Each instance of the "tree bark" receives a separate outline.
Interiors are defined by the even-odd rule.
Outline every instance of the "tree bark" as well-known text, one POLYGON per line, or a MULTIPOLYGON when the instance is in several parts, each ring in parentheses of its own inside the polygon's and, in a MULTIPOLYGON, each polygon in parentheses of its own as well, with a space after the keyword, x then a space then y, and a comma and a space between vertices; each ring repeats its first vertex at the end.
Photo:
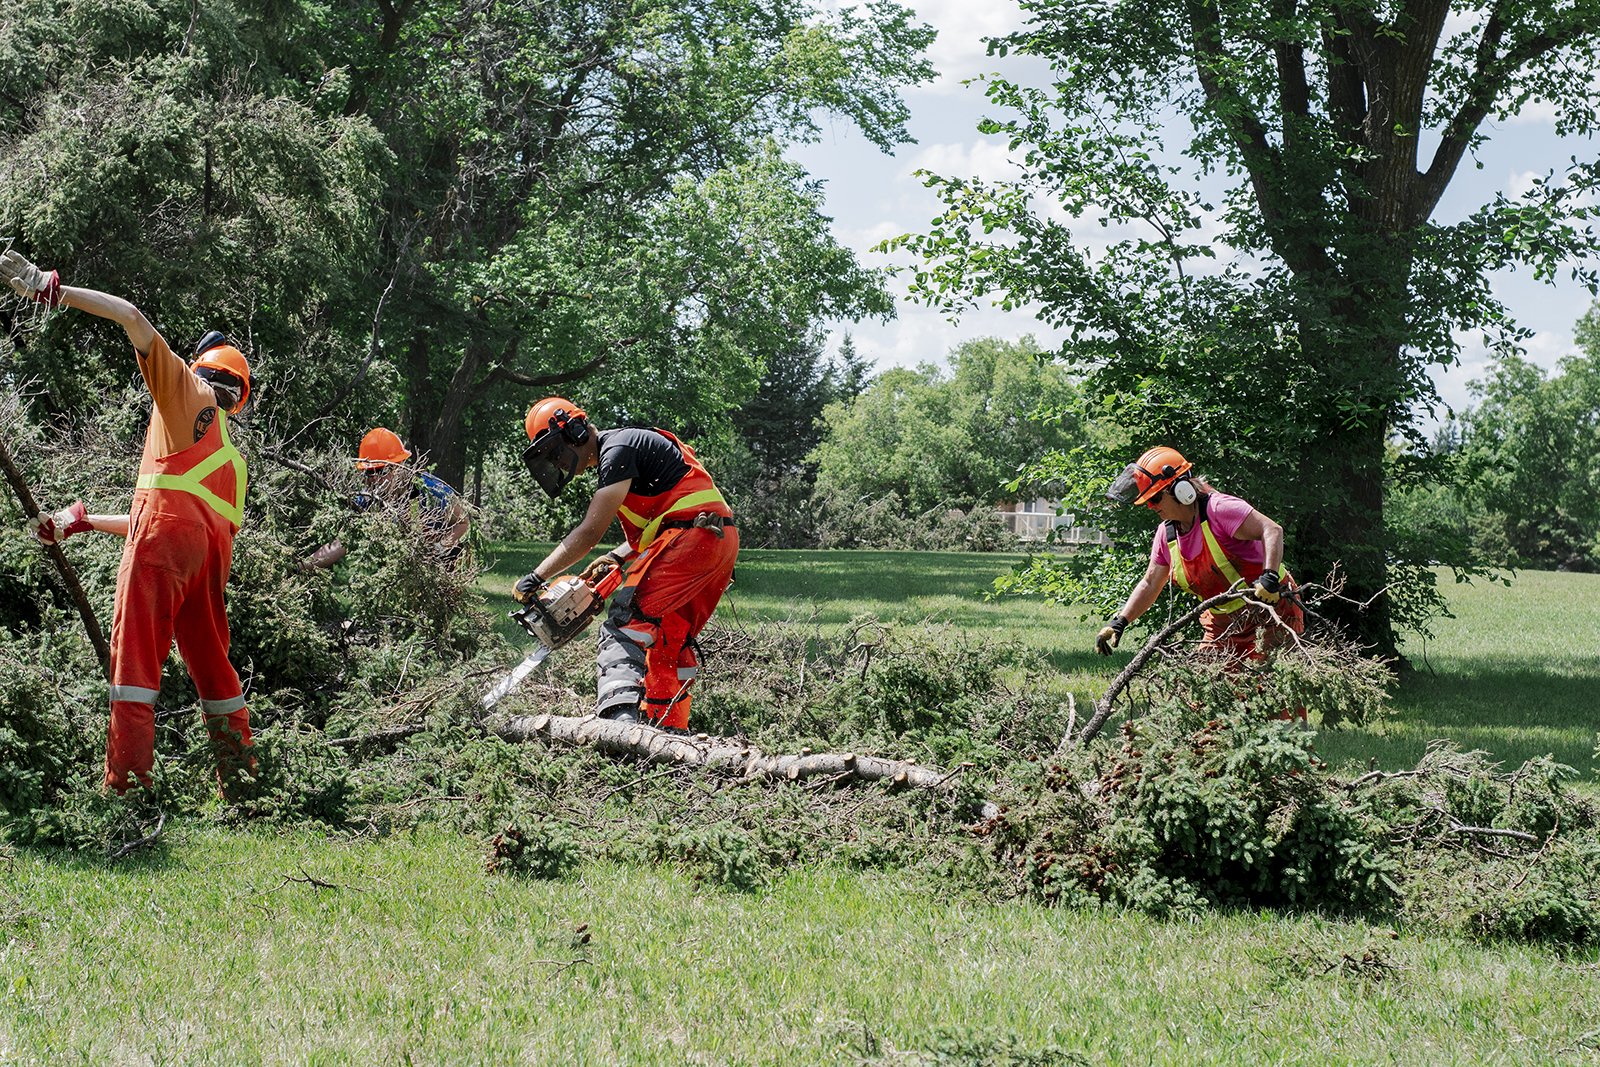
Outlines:
MULTIPOLYGON (((521 743, 540 739, 550 743, 592 747, 605 755, 640 758, 647 763, 720 770, 748 780, 766 779, 793 782, 825 777, 841 782, 880 782, 892 787, 907 787, 938 791, 950 791, 957 777, 971 765, 964 763, 950 772, 910 762, 844 752, 811 752, 808 748, 797 754, 770 754, 738 740, 701 734, 693 736, 675 734, 643 724, 604 720, 591 716, 535 715, 513 717, 487 729, 501 739, 521 743)), ((394 743, 423 730, 421 726, 394 728, 332 742, 338 748, 357 748, 369 743, 394 743)), ((996 806, 986 800, 980 804, 979 817, 990 818, 997 812, 996 806)))
POLYGON ((966 764, 949 772, 908 762, 851 753, 830 753, 768 754, 745 743, 723 737, 677 735, 642 724, 629 724, 589 717, 542 715, 513 717, 492 730, 501 739, 520 742, 539 738, 550 742, 589 746, 609 755, 639 757, 649 763, 676 764, 732 772, 744 778, 796 781, 818 777, 829 777, 844 781, 883 782, 893 785, 937 790, 947 789, 966 764))
MULTIPOLYGON (((87 634, 108 682, 111 678, 109 645, 92 606, 73 567, 59 545, 52 543, 45 547, 79 613, 87 634)), ((25 514, 30 517, 37 515, 40 509, 25 480, 4 445, 0 443, 0 469, 11 486, 25 514)))

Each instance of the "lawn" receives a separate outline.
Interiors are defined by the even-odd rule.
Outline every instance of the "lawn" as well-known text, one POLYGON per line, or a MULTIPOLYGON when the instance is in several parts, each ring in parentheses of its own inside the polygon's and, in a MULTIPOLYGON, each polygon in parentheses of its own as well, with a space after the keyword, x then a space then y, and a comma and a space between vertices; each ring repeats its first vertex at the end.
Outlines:
MULTIPOLYGON (((754 894, 701 886, 670 867, 585 866, 564 881, 544 882, 484 874, 481 843, 440 832, 355 839, 180 824, 159 853, 118 863, 25 850, 0 855, 0 1063, 1241 1063, 1600 1063, 1600 960, 1526 946, 1474 942, 1300 914, 1237 912, 1188 923, 969 898, 895 876, 804 866, 754 894)), ((1513 758, 1549 751, 1589 773, 1597 719, 1587 695, 1600 679, 1600 578, 1528 573, 1510 587, 1452 587, 1455 611, 1399 686, 1394 719, 1374 728, 1321 735, 1317 746, 1336 761, 1404 765, 1436 734, 1513 758)), ((1094 624, 1061 607, 982 598, 1003 557, 956 554, 749 552, 742 560, 727 619, 808 618, 839 627, 859 613, 947 620, 1050 652, 1082 699, 1091 698, 1117 667, 1086 652, 1094 624)), ((541 546, 511 546, 483 582, 496 597, 536 560, 541 546)))

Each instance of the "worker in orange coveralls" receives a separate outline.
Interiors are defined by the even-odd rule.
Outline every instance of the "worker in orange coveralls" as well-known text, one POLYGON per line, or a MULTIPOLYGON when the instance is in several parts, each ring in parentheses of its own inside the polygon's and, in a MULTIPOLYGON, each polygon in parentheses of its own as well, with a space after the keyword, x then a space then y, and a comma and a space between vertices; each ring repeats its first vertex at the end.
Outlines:
POLYGON ((1260 661, 1271 648, 1304 631, 1304 614, 1293 594, 1296 584, 1282 561, 1283 528, 1242 499, 1218 492, 1192 474, 1192 464, 1173 448, 1160 446, 1150 449, 1125 468, 1105 495, 1114 502, 1144 504, 1163 519, 1155 532, 1147 570, 1121 608, 1097 634, 1095 645, 1099 654, 1110 655, 1126 626, 1153 605, 1168 580, 1201 601, 1238 587, 1252 598, 1227 601, 1202 613, 1203 650, 1217 652, 1234 661, 1260 661))
POLYGON ((596 466, 598 486, 581 523, 531 572, 514 585, 513 597, 528 604, 546 583, 583 558, 601 540, 615 517, 621 523, 627 542, 594 560, 581 576, 593 585, 619 566, 628 568, 599 633, 597 716, 622 721, 644 721, 679 731, 687 726, 691 702, 689 688, 699 669, 693 639, 707 622, 731 580, 740 541, 730 508, 691 448, 664 430, 635 428, 600 430, 591 426, 585 412, 566 399, 548 398, 531 407, 524 424, 530 441, 522 458, 537 483, 553 498, 577 473, 596 466))
POLYGON ((192 366, 177 357, 134 304, 99 291, 61 285, 56 272, 44 272, 13 251, 0 256, 0 274, 18 293, 50 306, 67 306, 119 323, 126 331, 154 403, 129 515, 88 516, 81 502, 35 520, 36 536, 51 542, 91 529, 125 536, 126 542, 117 578, 111 652, 111 706, 104 780, 108 788, 122 794, 136 781, 148 787, 154 759, 154 710, 173 636, 197 690, 217 763, 219 788, 226 799, 240 769, 253 766, 248 710, 238 674, 228 660, 229 632, 223 596, 246 489, 246 462, 230 440, 227 416, 241 409, 250 392, 249 366, 242 353, 215 330, 200 341, 192 366))

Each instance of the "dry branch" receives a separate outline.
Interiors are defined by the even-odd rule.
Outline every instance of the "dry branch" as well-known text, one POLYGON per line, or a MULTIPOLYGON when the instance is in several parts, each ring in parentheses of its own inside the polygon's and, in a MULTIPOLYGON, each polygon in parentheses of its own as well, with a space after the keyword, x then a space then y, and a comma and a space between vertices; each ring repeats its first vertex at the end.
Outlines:
MULTIPOLYGON (((1097 703, 1094 715, 1086 722, 1075 743, 1080 746, 1096 736, 1112 713, 1116 700, 1167 640, 1199 618, 1203 612, 1220 604, 1239 599, 1242 593, 1237 590, 1230 590, 1204 600, 1160 629, 1128 663, 1097 703)), ((1070 747, 1069 734, 1058 749, 1070 747)))
MULTIPOLYGON (((58 543, 45 543, 44 547, 61 577, 77 609, 105 676, 110 679, 110 650, 102 628, 75 571, 58 543)), ((0 469, 11 486, 26 516, 31 518, 40 513, 40 509, 25 480, 4 445, 0 443, 0 469)))
MULTIPOLYGON (((946 790, 962 768, 949 772, 901 760, 893 760, 847 752, 829 753, 769 754, 747 744, 732 739, 702 735, 691 736, 675 734, 648 726, 599 719, 592 716, 573 717, 544 714, 514 717, 490 729, 504 741, 525 742, 536 738, 555 743, 587 746, 612 756, 635 756, 648 763, 705 768, 734 774, 747 780, 766 778, 793 782, 825 775, 838 781, 881 782, 930 790, 946 790)), ((984 817, 990 817, 992 805, 985 803, 984 817)))

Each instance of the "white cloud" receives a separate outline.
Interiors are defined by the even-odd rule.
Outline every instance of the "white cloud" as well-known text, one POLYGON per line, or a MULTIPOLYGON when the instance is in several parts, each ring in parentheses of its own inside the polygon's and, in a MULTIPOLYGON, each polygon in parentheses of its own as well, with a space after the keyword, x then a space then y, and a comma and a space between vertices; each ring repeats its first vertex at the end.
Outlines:
POLYGON ((1506 185, 1506 192, 1508 196, 1514 199, 1524 196, 1534 189, 1538 181, 1543 175, 1539 172, 1528 170, 1514 171, 1509 175, 1506 185))
POLYGON ((919 170, 926 170, 938 175, 956 177, 973 177, 990 182, 1015 180, 1021 176, 1021 168, 1011 160, 1009 146, 996 138, 981 138, 967 143, 940 143, 924 145, 907 160, 902 175, 909 177, 919 170))
MULTIPOLYGON (((1470 383, 1485 377, 1495 356, 1487 347, 1480 334, 1457 332, 1456 339, 1461 348, 1458 365, 1436 370, 1432 378, 1442 399, 1453 410, 1459 411, 1474 402, 1469 390, 1470 383)), ((1524 358, 1547 372, 1553 371, 1558 361, 1575 350, 1571 331, 1551 330, 1538 330, 1525 343, 1524 358)))
POLYGON ((986 38, 1002 36, 1022 28, 1025 20, 1019 4, 1012 0, 913 0, 909 4, 919 19, 936 29, 938 36, 927 54, 941 76, 932 88, 945 92, 959 90, 963 80, 1000 69, 1001 61, 988 55, 986 38))

